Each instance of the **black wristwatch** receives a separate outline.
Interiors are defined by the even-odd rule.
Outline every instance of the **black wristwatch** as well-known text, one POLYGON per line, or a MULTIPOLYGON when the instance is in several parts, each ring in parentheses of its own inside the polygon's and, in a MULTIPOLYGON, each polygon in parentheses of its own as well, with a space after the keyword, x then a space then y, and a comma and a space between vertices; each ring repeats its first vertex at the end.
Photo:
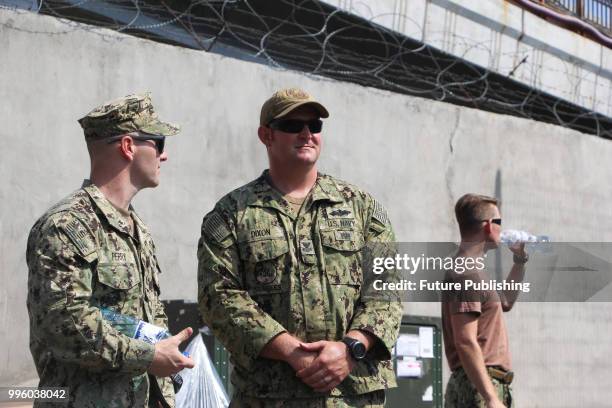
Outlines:
POLYGON ((358 340, 350 337, 343 337, 342 342, 346 344, 350 355, 354 360, 359 361, 363 360, 366 356, 367 352, 366 348, 364 344, 358 340))
POLYGON ((525 264, 529 259, 529 254, 525 252, 525 254, 524 256, 520 256, 515 253, 513 255, 513 262, 516 264, 525 264))

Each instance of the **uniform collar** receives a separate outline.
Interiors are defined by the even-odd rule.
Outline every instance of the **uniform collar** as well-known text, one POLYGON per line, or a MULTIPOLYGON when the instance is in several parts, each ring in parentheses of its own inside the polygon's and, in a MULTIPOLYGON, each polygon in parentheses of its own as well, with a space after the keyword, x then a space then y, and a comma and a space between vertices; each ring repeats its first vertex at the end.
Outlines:
POLYGON ((324 200, 330 201, 335 203, 339 203, 345 201, 344 197, 341 194, 339 188, 330 176, 320 173, 318 173, 317 181, 315 185, 312 193, 313 201, 324 200))
POLYGON ((130 205, 130 211, 135 224, 135 230, 140 234, 143 232, 148 232, 148 230, 145 224, 138 215, 135 211, 131 204, 130 205))
MULTIPOLYGON (((130 234, 129 227, 123 216, 108 200, 96 185, 92 184, 90 180, 84 180, 82 187, 91 198, 94 204, 99 210, 110 225, 116 229, 129 235, 130 234)), ((138 219, 138 217, 133 217, 134 219, 138 219)))
MULTIPOLYGON (((252 191, 246 203, 249 206, 256 206, 273 208, 292 216, 293 213, 289 204, 283 197, 281 193, 272 186, 269 181, 269 171, 265 170, 259 178, 254 181, 252 191)), ((344 200, 337 186, 330 177, 321 173, 318 173, 316 182, 311 193, 312 202, 325 200, 337 203, 343 202, 344 200)))

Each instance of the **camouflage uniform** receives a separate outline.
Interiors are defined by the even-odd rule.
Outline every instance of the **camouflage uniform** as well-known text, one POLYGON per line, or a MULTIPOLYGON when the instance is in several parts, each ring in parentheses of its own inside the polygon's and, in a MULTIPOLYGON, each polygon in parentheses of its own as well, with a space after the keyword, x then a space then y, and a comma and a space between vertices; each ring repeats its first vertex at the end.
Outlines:
POLYGON ((270 400, 272 399, 262 399, 251 397, 247 397, 243 395, 233 398, 229 408, 241 408, 245 407, 252 408, 350 408, 355 407, 384 408, 385 398, 385 390, 378 390, 366 394, 346 395, 334 397, 304 398, 280 399, 270 400))
POLYGON ((237 391, 232 406, 382 406, 380 393, 357 396, 397 385, 389 355, 398 334, 402 306, 399 302, 365 301, 359 296, 363 277, 360 251, 366 243, 394 241, 394 235, 385 211, 370 195, 345 182, 320 174, 298 217, 281 194, 270 185, 265 171, 262 176, 222 198, 211 212, 204 217, 198 250, 199 266, 198 272, 200 309, 205 321, 230 352, 234 367, 232 381, 237 391), (297 378, 291 366, 284 362, 258 357, 264 346, 279 333, 286 332, 306 342, 322 340, 340 341, 349 330, 363 330, 375 336, 377 340, 367 357, 377 365, 378 373, 371 376, 364 361, 357 363, 351 374, 324 399, 297 378))
MULTIPOLYGON (((123 314, 139 318, 162 327, 167 327, 164 309, 159 299, 160 288, 158 278, 160 271, 152 238, 142 220, 132 210, 133 228, 95 185, 85 183, 83 187, 54 206, 36 222, 30 233, 27 248, 27 260, 29 271, 27 305, 30 318, 30 347, 40 380, 39 387, 68 387, 69 406, 82 407, 143 407, 149 405, 150 388, 162 394, 167 406, 174 406, 174 392, 170 378, 156 378, 146 373, 154 355, 154 346, 121 334, 102 319, 99 307, 107 307, 123 314)), ((152 109, 148 96, 131 96, 98 108, 81 121, 88 141, 136 130, 134 123, 126 124, 124 119, 135 115, 154 128, 156 117, 148 121, 143 119, 152 109), (103 114, 110 111, 111 119, 103 114), (92 119, 96 114, 101 122, 92 119), (128 103, 132 104, 130 109, 125 109, 128 103)), ((35 406, 56 406, 67 407, 65 403, 36 403, 35 406)))
MULTIPOLYGON (((463 369, 459 368, 453 372, 448 382, 445 397, 445 408, 486 408, 487 404, 470 380, 463 369)), ((508 408, 513 408, 514 404, 512 394, 512 387, 508 384, 504 384, 497 379, 489 376, 498 396, 499 400, 508 408)))

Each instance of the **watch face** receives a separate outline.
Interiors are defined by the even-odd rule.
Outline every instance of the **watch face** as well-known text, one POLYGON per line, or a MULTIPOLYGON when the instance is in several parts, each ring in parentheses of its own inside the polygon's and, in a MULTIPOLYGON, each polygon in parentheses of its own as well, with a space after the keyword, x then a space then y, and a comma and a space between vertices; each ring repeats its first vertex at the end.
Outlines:
POLYGON ((366 354, 366 349, 364 344, 360 342, 357 342, 353 344, 352 348, 352 352, 353 356, 356 360, 360 360, 364 358, 366 354))

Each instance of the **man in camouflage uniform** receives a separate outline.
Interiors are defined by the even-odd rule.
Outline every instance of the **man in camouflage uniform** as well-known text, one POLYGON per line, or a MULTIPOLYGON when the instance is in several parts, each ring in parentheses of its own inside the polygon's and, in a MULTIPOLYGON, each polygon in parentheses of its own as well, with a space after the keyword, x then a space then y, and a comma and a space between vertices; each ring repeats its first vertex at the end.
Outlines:
POLYGON ((396 386, 390 353, 398 333, 402 305, 398 302, 367 300, 359 295, 364 279, 361 251, 365 244, 394 241, 394 234, 384 208, 367 193, 350 184, 317 172, 316 164, 321 148, 321 118, 328 117, 327 109, 303 91, 296 88, 277 91, 262 107, 258 136, 267 149, 270 167, 259 178, 223 197, 204 218, 198 250, 199 306, 205 321, 230 352, 234 368, 232 380, 236 390, 231 407, 321 407, 384 406, 384 389, 396 386))
MULTIPOLYGON (((101 317, 100 308, 104 307, 166 328, 166 317, 159 296, 159 267, 152 238, 146 226, 133 210, 129 202, 140 189, 158 186, 160 163, 168 159, 163 149, 165 137, 177 134, 178 128, 157 118, 149 94, 128 96, 100 106, 79 120, 84 132, 91 161, 91 181, 86 180, 83 187, 56 204, 39 219, 30 232, 27 249, 27 260, 29 272, 27 304, 30 318, 30 347, 40 379, 39 387, 68 387, 69 407, 174 407, 174 392, 169 375, 194 364, 179 352, 178 345, 192 334, 190 328, 171 338, 152 345, 122 335, 101 317)), ((65 402, 56 404, 65 408, 65 402)))

